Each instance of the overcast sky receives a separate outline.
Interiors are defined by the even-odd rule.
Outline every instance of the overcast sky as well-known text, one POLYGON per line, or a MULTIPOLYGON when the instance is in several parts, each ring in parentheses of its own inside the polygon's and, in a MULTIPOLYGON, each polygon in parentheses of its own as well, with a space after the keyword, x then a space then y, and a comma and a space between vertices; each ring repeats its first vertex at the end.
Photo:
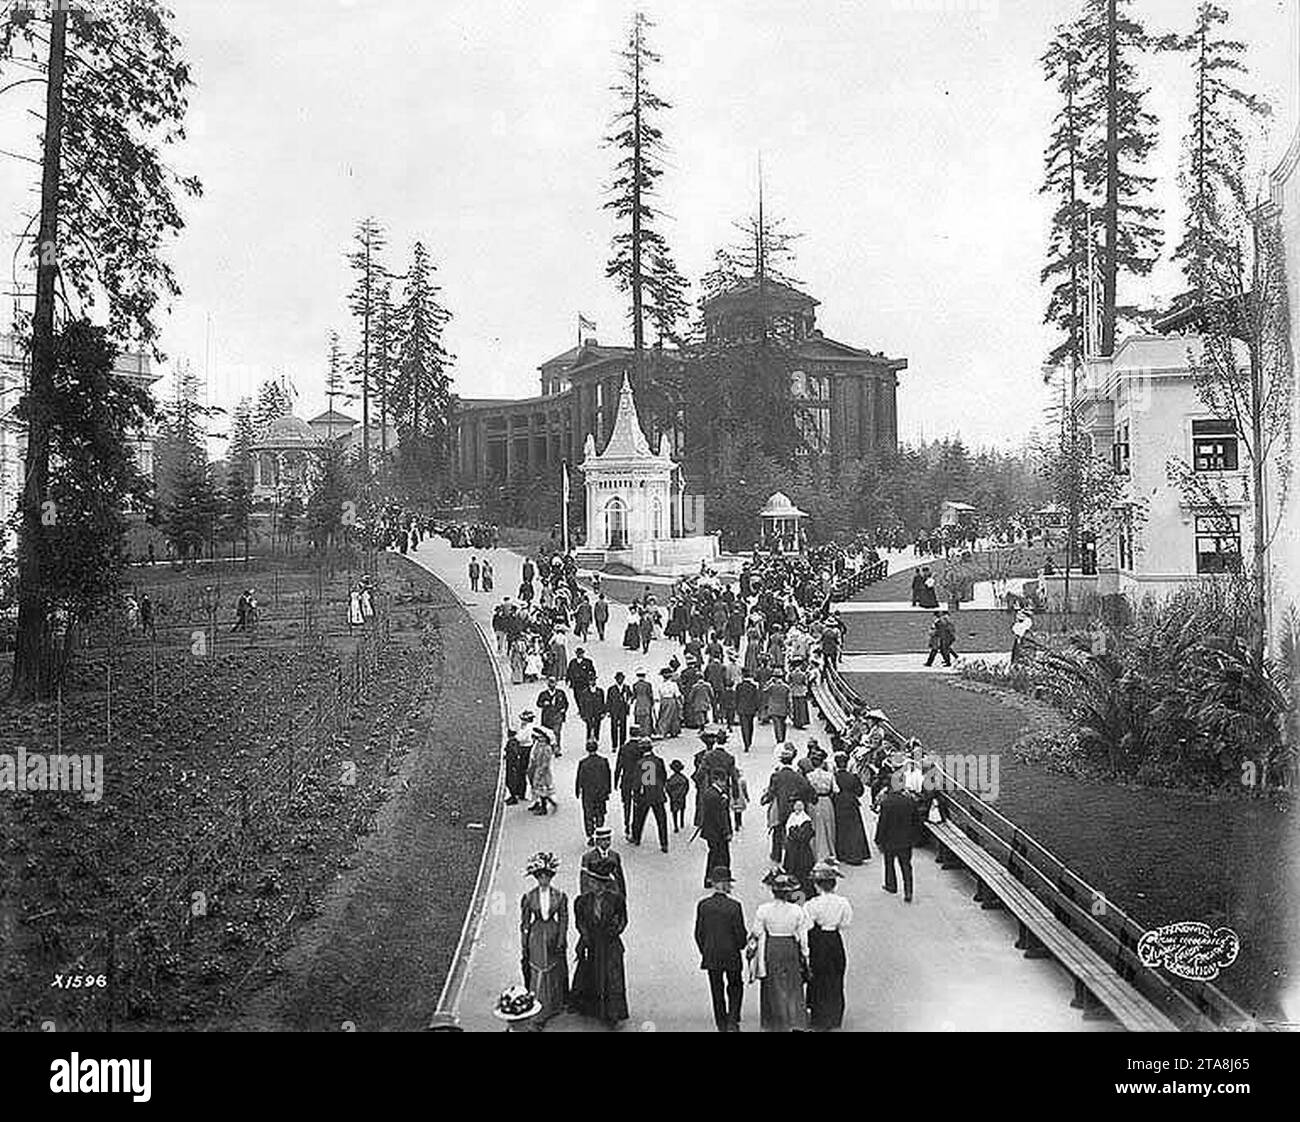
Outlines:
MULTIPOLYGON (((601 142, 615 104, 610 89, 633 4, 608 0, 174 0, 176 25, 195 73, 188 141, 172 162, 203 180, 205 196, 186 207, 188 226, 171 252, 184 293, 163 325, 168 356, 209 367, 212 399, 228 406, 276 371, 288 372, 308 417, 321 407, 327 332, 357 338, 343 301, 351 282, 344 258, 358 220, 372 214, 389 228, 392 265, 403 268, 413 239, 424 239, 439 268, 458 393, 476 397, 535 395, 538 364, 573 344, 578 311, 596 321, 601 342, 626 342, 625 300, 604 277, 613 220, 600 209, 614 156, 601 142)), ((763 152, 768 208, 802 233, 796 273, 820 304, 819 327, 838 340, 909 359, 898 394, 902 438, 960 433, 971 445, 1019 443, 1041 418, 1044 295, 1038 284, 1049 206, 1037 193, 1053 100, 1038 60, 1054 25, 1079 8, 1074 0, 646 0, 662 65, 651 75, 654 87, 674 105, 661 122, 671 149, 661 194, 667 232, 682 271, 695 283, 737 219, 753 207, 756 154, 763 152)), ((1231 0, 1237 34, 1250 44, 1255 85, 1282 110, 1256 156, 1261 169, 1281 158, 1295 120, 1294 0, 1231 0)), ((1192 88, 1186 58, 1147 68, 1164 137, 1154 168, 1162 175, 1171 247, 1180 221, 1174 170, 1192 88)), ((1137 5, 1153 31, 1188 25, 1195 0, 1143 0, 1137 5)), ((1166 269, 1151 282, 1154 295, 1172 293, 1176 278, 1166 269)), ((9 161, 2 199, 10 199, 22 166, 9 161)))

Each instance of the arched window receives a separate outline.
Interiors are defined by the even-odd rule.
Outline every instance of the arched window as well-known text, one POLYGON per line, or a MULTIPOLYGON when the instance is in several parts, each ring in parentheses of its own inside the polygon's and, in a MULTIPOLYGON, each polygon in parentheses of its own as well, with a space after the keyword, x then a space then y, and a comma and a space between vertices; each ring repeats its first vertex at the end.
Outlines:
POLYGON ((625 504, 616 496, 608 500, 604 507, 605 537, 605 545, 607 549, 621 550, 627 547, 627 509, 625 504))

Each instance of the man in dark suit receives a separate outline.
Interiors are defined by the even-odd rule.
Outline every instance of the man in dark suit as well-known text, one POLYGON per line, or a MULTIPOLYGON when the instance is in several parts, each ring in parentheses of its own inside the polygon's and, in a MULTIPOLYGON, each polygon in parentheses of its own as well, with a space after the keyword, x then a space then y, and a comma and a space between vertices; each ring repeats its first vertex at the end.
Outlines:
POLYGON ((730 866, 729 842, 732 836, 732 821, 728 791, 730 778, 725 770, 717 769, 708 773, 709 781, 700 793, 700 835, 707 844, 708 849, 705 867, 705 889, 711 887, 709 877, 712 869, 730 866))
POLYGON ((755 718, 760 708, 761 702, 760 690, 751 670, 745 668, 740 682, 735 686, 735 709, 740 725, 744 751, 749 752, 753 742, 755 718))
POLYGON ((918 805, 917 800, 898 786, 892 784, 881 801, 875 836, 876 844, 883 854, 885 875, 884 888, 886 892, 897 893, 895 861, 901 871, 905 903, 913 900, 912 850, 919 834, 918 805))
POLYGON ((652 742, 643 738, 643 753, 635 765, 636 779, 633 801, 634 809, 632 825, 631 844, 639 846, 647 814, 652 812, 655 817, 662 852, 668 853, 668 826, 666 808, 666 786, 668 774, 665 762, 653 749, 652 742))
POLYGON ((610 612, 609 605, 603 592, 599 596, 593 608, 593 620, 597 631, 598 639, 603 642, 605 637, 605 630, 609 620, 610 612))
POLYGON ((768 786, 760 800, 763 805, 775 803, 775 824, 772 828, 771 860, 779 865, 784 857, 785 824, 796 800, 803 801, 805 806, 812 805, 814 798, 813 788, 805 776, 792 765, 796 754, 793 746, 786 746, 780 753, 780 764, 770 777, 768 786))
POLYGON ((561 733, 568 707, 568 698, 562 689, 558 689, 555 677, 548 677, 546 689, 539 694, 536 702, 540 715, 540 723, 556 736, 557 757, 562 754, 559 750, 562 746, 561 733))
POLYGON ((738 1032, 743 994, 742 955, 747 939, 747 931, 741 904, 729 896, 732 883, 732 873, 726 866, 710 869, 709 876, 713 892, 698 903, 695 928, 695 940, 701 955, 701 966, 708 974, 716 1027, 719 1032, 738 1032))
POLYGON ((627 740, 627 724, 630 705, 630 690, 626 684, 623 672, 619 671, 614 676, 614 681, 607 689, 605 695, 605 710, 610 719, 611 745, 617 751, 627 740))
POLYGON ((630 842, 632 837, 632 825, 634 810, 634 798, 639 782, 640 776, 638 762, 645 749, 643 745, 649 742, 635 733, 621 746, 617 754, 613 776, 613 782, 619 789, 623 815, 623 824, 625 839, 630 842))
POLYGON ((604 824, 608 799, 612 788, 609 762, 599 755, 599 742, 595 739, 588 739, 586 746, 586 756, 578 763, 575 786, 575 796, 581 803, 583 815, 584 833, 591 845, 596 828, 604 824))

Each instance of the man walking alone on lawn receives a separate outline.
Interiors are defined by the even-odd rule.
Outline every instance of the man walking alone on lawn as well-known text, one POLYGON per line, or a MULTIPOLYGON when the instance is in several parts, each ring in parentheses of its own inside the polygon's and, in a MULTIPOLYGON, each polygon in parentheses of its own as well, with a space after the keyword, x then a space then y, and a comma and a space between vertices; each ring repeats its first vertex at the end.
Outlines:
POLYGON ((476 557, 471 557, 468 567, 468 573, 472 591, 476 592, 479 590, 480 566, 476 557))

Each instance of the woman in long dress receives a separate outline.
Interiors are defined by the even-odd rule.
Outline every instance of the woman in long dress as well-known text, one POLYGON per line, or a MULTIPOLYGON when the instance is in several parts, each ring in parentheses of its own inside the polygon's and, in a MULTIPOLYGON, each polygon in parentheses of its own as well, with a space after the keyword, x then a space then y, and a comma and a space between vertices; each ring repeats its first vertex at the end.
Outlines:
POLYGON ((656 731, 661 738, 674 738, 680 734, 682 725, 682 701, 680 688, 669 672, 665 670, 659 691, 656 731))
POLYGON ((551 884, 559 865, 558 859, 550 852, 534 854, 525 867, 526 874, 535 878, 537 885, 521 897, 521 940, 522 966, 526 984, 542 1004, 535 1024, 539 1027, 566 1006, 568 995, 567 938, 569 921, 567 896, 551 884))
POLYGON ((766 878, 774 899, 757 907, 751 923, 752 977, 760 979, 760 1028, 766 1032, 801 1031, 807 1028, 807 1009, 804 993, 804 975, 807 959, 807 920, 803 909, 790 898, 799 888, 794 878, 783 873, 775 873, 766 878))
POLYGON ((625 629, 623 640, 623 645, 625 649, 636 651, 641 649, 639 614, 633 609, 629 611, 628 622, 625 629))
POLYGON ((636 679, 631 687, 632 703, 631 713, 632 721, 632 728, 643 730, 647 736, 654 725, 654 707, 655 699, 654 688, 648 679, 644 670, 637 670, 636 679))
POLYGON ((552 760, 555 753, 553 735, 549 729, 538 726, 532 730, 533 743, 529 764, 529 780, 533 789, 534 802, 529 809, 533 814, 546 815, 548 802, 553 808, 557 806, 554 796, 554 784, 552 774, 552 760))
POLYGON ((539 681, 544 667, 544 661, 539 638, 534 635, 527 640, 527 649, 524 658, 524 680, 531 683, 539 681))
POLYGON ((837 790, 833 797, 835 820, 836 856, 841 863, 855 866, 863 864, 871 856, 861 812, 860 802, 866 790, 860 776, 850 769, 848 756, 843 752, 835 754, 837 769, 835 776, 837 790))
POLYGON ((509 643, 509 659, 511 671, 511 682, 516 685, 525 683, 526 648, 524 639, 521 635, 509 643))
POLYGON ((802 799, 795 799, 786 822, 786 829, 783 870, 794 879, 805 897, 812 896, 810 872, 816 862, 812 848, 815 828, 802 799))
POLYGON ((612 1028, 628 1018, 622 933, 628 923, 624 897, 616 891, 613 859, 598 856, 583 870, 591 887, 574 899, 574 923, 579 933, 570 1002, 575 1011, 598 1018, 612 1028))
POLYGON ((815 1031, 828 1031, 842 1027, 845 1006, 844 979, 846 963, 842 931, 851 925, 852 911, 849 901, 835 892, 836 881, 842 874, 831 864, 820 863, 813 868, 811 875, 818 894, 803 905, 807 926, 809 980, 807 993, 811 1028, 815 1031))
POLYGON ((810 809, 814 827, 813 849, 816 860, 821 861, 837 856, 836 815, 834 803, 835 785, 833 775, 823 767, 812 767, 805 774, 817 797, 816 801, 810 809))

